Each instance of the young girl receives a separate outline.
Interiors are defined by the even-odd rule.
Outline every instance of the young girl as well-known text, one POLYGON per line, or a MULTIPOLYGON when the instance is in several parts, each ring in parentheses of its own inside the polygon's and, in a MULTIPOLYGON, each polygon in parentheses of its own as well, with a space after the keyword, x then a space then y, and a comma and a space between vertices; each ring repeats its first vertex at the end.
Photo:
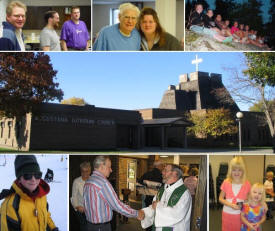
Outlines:
POLYGON ((246 172, 244 163, 242 157, 239 156, 232 159, 229 164, 229 168, 228 172, 227 177, 224 181, 221 186, 221 192, 219 196, 219 201, 223 204, 222 221, 222 231, 240 231, 241 227, 241 219, 240 217, 242 201, 246 200, 251 187, 250 183, 246 179, 246 172))
POLYGON ((252 187, 250 193, 249 192, 248 202, 243 204, 243 207, 241 213, 241 218, 242 222, 241 231, 260 231, 261 229, 260 225, 266 220, 266 216, 267 206, 265 202, 265 192, 264 185, 259 183, 255 183, 252 187))

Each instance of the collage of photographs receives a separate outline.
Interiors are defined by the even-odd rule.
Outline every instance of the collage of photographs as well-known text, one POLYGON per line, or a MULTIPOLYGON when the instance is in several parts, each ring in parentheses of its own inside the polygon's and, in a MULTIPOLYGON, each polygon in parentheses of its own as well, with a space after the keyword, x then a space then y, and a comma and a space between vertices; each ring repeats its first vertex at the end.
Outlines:
POLYGON ((0 0, 0 231, 274 231, 275 224, 275 0, 0 0))

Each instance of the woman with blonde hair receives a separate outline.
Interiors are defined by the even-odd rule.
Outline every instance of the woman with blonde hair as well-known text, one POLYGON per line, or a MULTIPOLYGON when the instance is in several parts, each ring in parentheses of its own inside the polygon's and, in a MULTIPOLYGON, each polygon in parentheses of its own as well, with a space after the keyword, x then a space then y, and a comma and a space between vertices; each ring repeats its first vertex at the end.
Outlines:
POLYGON ((241 227, 241 231, 250 231, 248 230, 260 231, 261 229, 261 224, 266 220, 266 216, 267 206, 265 202, 265 192, 264 185, 260 183, 255 183, 251 188, 251 190, 249 194, 247 203, 244 203, 242 208, 241 215, 242 226, 241 227))
POLYGON ((155 10, 151 8, 143 8, 140 14, 137 24, 137 28, 140 33, 141 37, 141 50, 148 51, 152 51, 150 50, 157 51, 163 51, 182 50, 182 47, 179 41, 173 36, 165 31, 160 24, 159 19, 155 10))
POLYGON ((242 207, 242 203, 246 200, 251 187, 250 183, 246 180, 246 170, 245 165, 243 160, 241 156, 236 156, 230 161, 229 166, 227 177, 224 181, 221 186, 221 192, 219 196, 219 202, 223 204, 222 221, 222 231, 239 231, 241 228, 241 218, 240 216, 242 207))

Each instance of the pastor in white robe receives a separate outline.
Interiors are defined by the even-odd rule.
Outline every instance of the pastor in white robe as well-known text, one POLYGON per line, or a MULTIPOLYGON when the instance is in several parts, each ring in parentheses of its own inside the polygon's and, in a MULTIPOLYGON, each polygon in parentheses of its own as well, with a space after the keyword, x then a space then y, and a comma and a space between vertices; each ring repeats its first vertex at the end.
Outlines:
MULTIPOLYGON (((190 193, 187 188, 177 203, 172 207, 167 205, 170 198, 174 190, 183 184, 183 180, 179 179, 177 182, 170 186, 166 184, 164 186, 164 191, 160 201, 157 203, 156 210, 152 209, 152 205, 143 209, 145 213, 145 218, 141 221, 141 225, 144 229, 153 225, 154 224, 156 228, 156 231, 162 231, 162 227, 171 227, 173 231, 190 231, 190 221, 192 205, 192 198, 190 193)), ((156 199, 156 195, 153 200, 154 202, 156 199)))

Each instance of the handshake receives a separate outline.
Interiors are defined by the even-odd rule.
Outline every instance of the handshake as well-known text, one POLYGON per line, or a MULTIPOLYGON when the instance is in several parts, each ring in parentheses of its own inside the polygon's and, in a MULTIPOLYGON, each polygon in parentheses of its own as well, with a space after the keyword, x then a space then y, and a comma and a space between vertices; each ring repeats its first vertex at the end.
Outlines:
MULTIPOLYGON (((141 221, 145 218, 145 215, 144 210, 140 209, 139 211, 138 209, 138 215, 137 219, 141 221)), ((157 204, 159 201, 153 201, 151 207, 152 205, 152 209, 155 210, 156 210, 157 204)))
POLYGON ((138 215, 137 219, 141 221, 142 220, 145 218, 145 214, 143 210, 141 209, 139 210, 138 211, 138 215))

